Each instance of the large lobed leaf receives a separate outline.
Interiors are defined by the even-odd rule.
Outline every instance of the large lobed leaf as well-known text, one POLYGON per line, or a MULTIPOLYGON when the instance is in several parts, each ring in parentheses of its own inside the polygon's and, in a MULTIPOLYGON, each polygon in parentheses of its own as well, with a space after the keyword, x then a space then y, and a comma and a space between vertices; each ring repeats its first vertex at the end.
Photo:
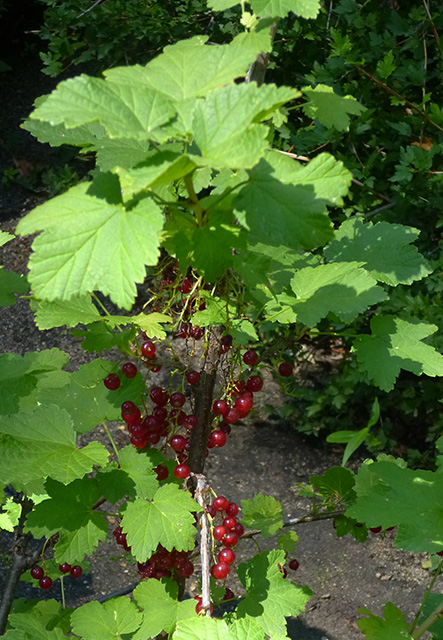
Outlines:
POLYGON ((395 545, 405 550, 416 552, 435 552, 443 550, 443 505, 441 499, 443 492, 443 476, 430 471, 402 468, 394 462, 383 461, 362 466, 359 471, 354 488, 357 496, 354 504, 346 510, 346 515, 364 523, 369 527, 381 526, 385 529, 394 526, 398 526, 395 545))
POLYGON ((367 109, 354 98, 348 95, 342 97, 335 93, 332 87, 322 84, 318 84, 315 88, 311 87, 304 87, 303 92, 310 101, 302 107, 304 111, 310 118, 315 118, 324 125, 329 128, 334 128, 340 131, 348 130, 350 122, 349 114, 360 115, 367 109))
POLYGON ((409 626, 405 619, 405 615, 394 605, 389 601, 384 607, 384 618, 372 614, 369 609, 359 609, 359 613, 369 616, 356 621, 358 626, 365 636, 367 640, 412 640, 412 636, 407 631, 409 626))
POLYGON ((136 296, 135 283, 144 281, 145 266, 155 264, 159 253, 159 233, 163 225, 163 216, 160 209, 150 198, 146 198, 131 209, 125 209, 122 203, 118 178, 109 174, 101 174, 91 183, 83 183, 37 207, 20 222, 17 228, 18 233, 27 234, 43 231, 33 243, 34 252, 29 261, 30 272, 29 279, 37 297, 52 301, 56 299, 66 300, 97 290, 101 291, 121 307, 130 308, 136 296))
POLYGON ((241 500, 243 515, 242 523, 248 527, 260 530, 264 538, 271 538, 277 531, 283 527, 283 519, 282 521, 283 508, 280 502, 271 496, 266 496, 262 494, 258 494, 251 500, 241 500))
POLYGON ((354 341, 353 349, 356 353, 359 366, 379 388, 385 391, 391 391, 402 368, 417 375, 425 374, 432 377, 443 376, 443 356, 432 347, 421 341, 437 330, 437 326, 422 323, 414 319, 405 319, 379 315, 371 320, 371 335, 362 335, 354 341))
POLYGON ((102 604, 96 601, 87 603, 75 610, 71 616, 72 628, 73 632, 85 640, 96 640, 98 637, 101 640, 114 640, 123 636, 123 634, 132 634, 138 629, 142 620, 142 614, 131 600, 125 597, 115 598, 102 604))

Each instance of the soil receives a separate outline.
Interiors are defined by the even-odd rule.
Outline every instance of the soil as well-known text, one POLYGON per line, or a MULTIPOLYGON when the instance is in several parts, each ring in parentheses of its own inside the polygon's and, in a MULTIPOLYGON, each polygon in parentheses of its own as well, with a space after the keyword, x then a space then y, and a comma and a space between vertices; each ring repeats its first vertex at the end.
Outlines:
MULTIPOLYGON (((382 615, 383 605, 390 600, 411 620, 418 608, 432 576, 422 566, 426 557, 402 552, 394 546, 395 532, 371 536, 365 544, 359 544, 350 537, 337 539, 331 520, 298 525, 297 532, 300 538, 295 556, 301 562, 297 572, 289 572, 288 579, 310 586, 314 594, 300 618, 288 620, 288 636, 295 640, 357 640, 363 637, 357 626, 358 608, 367 607, 375 614, 382 615)), ((297 496, 296 483, 307 482, 310 475, 319 474, 341 462, 341 452, 327 447, 320 440, 310 441, 296 432, 295 425, 265 419, 258 409, 249 421, 234 427, 225 448, 212 452, 207 461, 206 472, 215 491, 238 503, 259 493, 273 496, 282 502, 286 517, 298 517, 308 513, 309 505, 297 496)), ((40 74, 38 59, 22 59, 15 62, 8 61, 14 68, 7 76, 6 101, 9 107, 3 119, 9 130, 0 137, 9 141, 0 164, 0 173, 11 164, 11 160, 24 159, 32 164, 53 162, 54 154, 48 146, 36 144, 26 132, 18 129, 20 119, 29 113, 35 96, 49 91, 55 82, 40 74)), ((16 305, 1 310, 0 352, 13 351, 22 355, 28 351, 57 347, 69 353, 71 371, 90 359, 66 329, 38 331, 26 300, 18 300, 16 305)), ((135 567, 120 552, 111 535, 107 543, 101 543, 91 560, 91 572, 77 580, 67 579, 65 586, 67 605, 74 607, 89 600, 102 598, 138 581, 135 567)), ((14 182, 7 189, 0 187, 0 221, 2 230, 12 232, 21 217, 45 197, 14 182)), ((31 242, 29 238, 17 238, 0 249, 0 265, 23 273, 31 242)), ((18 595, 28 598, 59 597, 57 588, 45 593, 21 582, 18 595)), ((277 389, 270 382, 262 393, 263 403, 280 402, 277 389)), ((246 540, 238 554, 240 561, 255 553, 255 543, 246 540)), ((111 425, 115 438, 126 445, 126 436, 117 425, 111 425)), ((97 429, 93 436, 107 444, 104 430, 97 429)), ((10 537, 2 538, 3 553, 7 553, 10 537)), ((191 577, 188 587, 191 595, 198 585, 191 577)), ((260 542, 261 548, 273 548, 272 540, 260 542)), ((434 590, 443 594, 443 582, 441 577, 434 590)), ((238 592, 237 583, 232 579, 229 586, 238 592)))

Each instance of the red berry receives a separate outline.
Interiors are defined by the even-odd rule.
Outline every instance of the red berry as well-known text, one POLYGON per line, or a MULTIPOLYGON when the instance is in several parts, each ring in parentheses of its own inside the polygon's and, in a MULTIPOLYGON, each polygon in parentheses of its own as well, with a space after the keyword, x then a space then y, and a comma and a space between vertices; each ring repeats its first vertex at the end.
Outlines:
POLYGON ((194 326, 191 330, 191 335, 194 339, 195 340, 201 340, 203 336, 203 330, 202 328, 198 326, 194 326))
POLYGON ((153 414, 156 419, 161 422, 167 419, 168 415, 168 411, 165 406, 156 406, 153 411, 153 414))
POLYGON ((382 531, 382 527, 380 526, 376 527, 369 528, 369 532, 370 531, 375 534, 376 534, 382 531))
POLYGON ((186 443, 186 439, 181 435, 176 435, 171 438, 170 443, 170 444, 172 448, 175 452, 179 452, 184 450, 186 443))
POLYGON ((66 562, 60 565, 59 566, 59 570, 64 574, 69 573, 71 570, 71 566, 70 564, 66 562))
POLYGON ((163 465, 159 465, 153 469, 156 473, 157 474, 157 478, 159 481, 164 480, 168 477, 169 473, 169 471, 167 467, 163 465))
POLYGON ((121 526, 118 525, 114 530, 113 533, 114 536, 116 537, 121 534, 122 534, 122 530, 121 526))
POLYGON ((222 540, 225 535, 226 535, 227 531, 224 526, 216 526, 213 530, 213 536, 215 540, 220 541, 222 540))
POLYGON ((180 479, 184 479, 188 477, 190 474, 190 469, 188 465, 186 464, 181 464, 177 466, 176 466, 174 470, 174 474, 176 478, 180 479))
POLYGON ((171 395, 171 396, 169 400, 170 405, 175 408, 180 408, 185 404, 186 400, 185 396, 180 392, 176 392, 171 395))
POLYGON ((258 355, 255 351, 251 350, 248 350, 243 356, 243 360, 246 365, 250 366, 254 366, 258 361, 258 355))
POLYGON ((226 497, 222 496, 219 496, 214 499, 213 504, 214 508, 218 511, 224 511, 228 508, 229 504, 229 503, 226 497))
POLYGON ((201 378, 201 374, 199 372, 195 371, 191 371, 187 373, 186 377, 187 381, 190 385, 194 385, 199 383, 201 378))
POLYGON ((192 289, 192 282, 185 278, 180 281, 179 288, 180 292, 184 294, 190 293, 192 289))
POLYGON ((130 441, 132 445, 138 449, 143 449, 147 444, 147 436, 143 435, 139 437, 132 435, 130 441))
POLYGON ((234 529, 237 523, 236 519, 233 517, 229 516, 225 518, 224 519, 222 523, 222 524, 225 528, 229 530, 234 529))
POLYGON ((232 549, 224 547, 218 554, 218 562, 223 562, 229 565, 230 565, 234 562, 236 558, 236 554, 235 553, 232 549))
POLYGON ((225 510, 227 515, 230 516, 234 517, 237 516, 239 509, 237 505, 238 504, 231 502, 233 503, 229 503, 228 508, 225 510))
POLYGON ((142 355, 148 358, 154 358, 156 353, 156 346, 153 342, 149 341, 146 341, 141 345, 141 349, 142 355))
POLYGON ((234 407, 238 411, 240 417, 245 417, 253 407, 253 399, 251 395, 242 394, 237 397, 234 407))
POLYGON ((252 392, 255 393, 260 391, 263 387, 263 382, 262 378, 256 375, 254 375, 249 378, 246 384, 247 389, 252 392))
POLYGON ((226 601, 227 600, 231 600, 235 598, 235 594, 234 593, 231 589, 227 588, 225 589, 225 593, 222 599, 222 600, 226 601))
POLYGON ((169 396, 165 389, 157 386, 152 388, 150 393, 150 397, 154 403, 158 406, 164 407, 168 402, 169 396))
POLYGON ((234 532, 236 531, 228 531, 222 540, 222 544, 227 547, 236 546, 238 542, 238 535, 234 532))
POLYGON ((43 590, 48 590, 52 587, 53 583, 53 581, 49 576, 45 576, 41 578, 40 577, 39 584, 40 588, 45 589, 43 590))
POLYGON ((227 437, 225 433, 220 430, 216 430, 212 432, 211 433, 208 440, 208 448, 221 447, 223 447, 226 443, 227 437))
POLYGON ((82 567, 78 565, 76 565, 71 568, 70 573, 71 577, 75 578, 79 578, 82 574, 82 567))
POLYGON ((104 384, 107 389, 110 390, 116 390, 120 387, 121 383, 120 377, 116 374, 114 373, 110 373, 104 380, 104 384))
POLYGON ((44 577, 44 572, 43 568, 37 565, 32 568, 30 572, 33 579, 39 580, 44 577))
POLYGON ((288 566, 289 566, 290 569, 294 571, 298 569, 299 567, 299 562, 295 559, 294 559, 290 561, 288 566))
POLYGON ((229 575, 230 571, 230 567, 227 563, 221 562, 214 565, 211 569, 211 575, 216 579, 224 579, 229 575))
POLYGON ((194 566, 192 562, 188 560, 187 561, 184 565, 177 566, 176 569, 177 574, 182 577, 187 578, 191 576, 194 571, 194 566))
POLYGON ((131 379, 135 377, 137 373, 137 368, 135 364, 128 362, 124 364, 123 364, 121 369, 123 374, 126 378, 131 379))
POLYGON ((229 411, 229 407, 226 401, 224 400, 216 400, 213 404, 212 408, 215 415, 219 415, 226 416, 226 415, 229 411))
POLYGON ((199 422, 198 418, 195 414, 190 414, 183 419, 183 426, 189 431, 193 430, 194 429, 198 426, 199 422))
POLYGON ((233 338, 231 335, 227 334, 223 336, 222 335, 221 342, 222 346, 229 348, 231 347, 233 342, 233 338))
POLYGON ((237 409, 233 407, 224 415, 224 420, 229 424, 233 424, 239 420, 240 419, 240 415, 237 409))
POLYGON ((280 376, 284 377, 288 377, 292 376, 293 372, 293 368, 290 364, 286 362, 283 362, 279 365, 278 370, 280 376))
POLYGON ((220 426, 220 430, 222 431, 227 435, 229 435, 230 434, 232 430, 230 425, 228 423, 224 422, 222 422, 222 423, 220 426))
POLYGON ((443 550, 442 550, 438 552, 437 551, 437 555, 441 557, 443 557, 443 550))
MULTIPOLYGON (((196 605, 195 609, 197 613, 198 614, 199 614, 204 611, 203 605, 200 597, 196 597, 195 599, 198 600, 196 599, 200 598, 196 605)), ((213 611, 213 606, 214 605, 210 604, 210 612, 212 615, 213 611)))
POLYGON ((237 535, 239 537, 241 537, 244 533, 244 528, 242 524, 238 522, 237 522, 233 530, 237 535))

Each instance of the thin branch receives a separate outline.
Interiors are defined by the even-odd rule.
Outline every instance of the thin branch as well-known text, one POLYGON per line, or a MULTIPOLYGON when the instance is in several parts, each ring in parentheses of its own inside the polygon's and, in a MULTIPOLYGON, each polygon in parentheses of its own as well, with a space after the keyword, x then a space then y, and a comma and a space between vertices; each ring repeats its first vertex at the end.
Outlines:
MULTIPOLYGON (((324 512, 301 517, 299 518, 294 518, 287 520, 283 522, 283 527, 291 527, 309 522, 331 519, 344 514, 344 510, 339 511, 329 512, 324 512)), ((251 530, 245 532, 241 537, 241 539, 251 538, 261 533, 261 531, 257 530, 251 530)))
POLYGON ((90 7, 75 17, 77 18, 77 19, 85 15, 92 10, 98 5, 102 2, 107 0, 96 0, 91 7, 90 7))
POLYGON ((431 12, 430 14, 428 3, 426 0, 423 0, 423 4, 434 36, 435 37, 438 48, 439 48, 441 52, 442 50, 440 43, 440 39, 434 23, 432 19, 431 12))
POLYGON ((205 476, 201 474, 191 474, 197 484, 195 492, 195 498, 203 510, 200 519, 200 552, 202 576, 202 606, 206 616, 210 617, 211 613, 210 586, 210 546, 209 523, 206 509, 205 494, 209 487, 205 476))

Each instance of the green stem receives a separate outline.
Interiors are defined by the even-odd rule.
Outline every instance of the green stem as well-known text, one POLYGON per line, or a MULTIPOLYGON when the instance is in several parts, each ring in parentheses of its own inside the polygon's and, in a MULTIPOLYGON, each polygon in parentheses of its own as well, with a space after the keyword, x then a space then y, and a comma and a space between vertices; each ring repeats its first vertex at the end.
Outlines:
POLYGON ((66 607, 65 601, 64 584, 63 579, 64 581, 64 577, 63 574, 60 578, 60 582, 62 606, 62 610, 64 610, 66 607))
POLYGON ((194 189, 193 182, 191 174, 189 174, 184 177, 185 186, 188 192, 189 198, 192 204, 193 208, 197 221, 198 226, 201 227, 203 226, 203 211, 201 208, 200 203, 194 189))
MULTIPOLYGON (((434 585, 438 577, 442 570, 443 566, 443 560, 441 560, 437 569, 424 596, 423 600, 417 613, 409 629, 409 633, 413 638, 418 637, 424 633, 429 627, 424 628, 423 632, 418 636, 413 635, 413 632, 417 624, 422 611, 428 599, 434 585)), ((418 628, 416 634, 429 619, 428 617, 418 628)), ((429 616, 432 617, 435 613, 435 611, 429 616)), ((432 621, 434 621, 438 618, 436 618, 432 621)))
POLYGON ((106 424, 105 423, 101 423, 104 428, 108 436, 116 456, 117 460, 118 464, 119 462, 119 453, 114 441, 108 428, 106 424))

